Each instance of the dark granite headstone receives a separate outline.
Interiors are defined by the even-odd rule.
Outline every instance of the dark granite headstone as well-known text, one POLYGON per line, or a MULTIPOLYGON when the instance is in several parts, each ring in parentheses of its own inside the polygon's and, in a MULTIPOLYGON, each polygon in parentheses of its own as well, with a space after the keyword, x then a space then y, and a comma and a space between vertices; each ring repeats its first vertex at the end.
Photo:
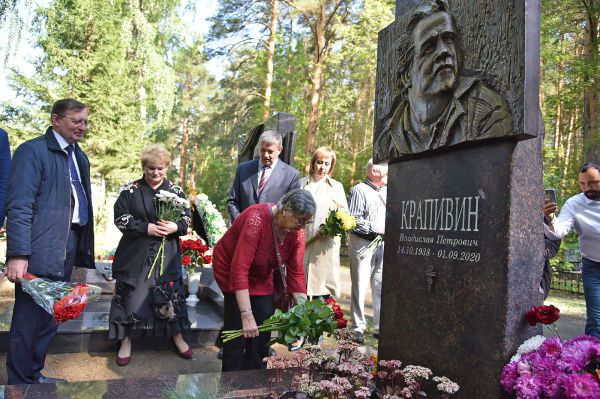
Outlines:
POLYGON ((254 159, 258 157, 258 153, 257 146, 259 137, 264 131, 271 130, 278 132, 282 135, 283 143, 283 149, 279 157, 286 163, 293 166, 296 140, 296 119, 294 115, 280 112, 274 115, 266 121, 253 128, 238 139, 238 163, 242 163, 254 159))
POLYGON ((398 0, 396 22, 379 33, 374 149, 375 160, 390 160, 379 353, 381 359, 399 359, 405 364, 418 364, 431 368, 436 375, 444 375, 461 385, 457 398, 497 398, 503 396, 499 382, 501 369, 524 340, 542 331, 524 322, 524 313, 542 300, 539 289, 543 260, 541 213, 542 197, 540 123, 537 99, 539 86, 539 0, 453 0, 398 0), (399 69, 398 62, 409 48, 410 40, 415 46, 409 57, 415 66, 430 54, 440 54, 442 67, 435 64, 422 74, 415 68, 399 69), (409 23, 416 9, 426 18, 429 7, 432 11, 425 24, 418 18, 409 23), (433 82, 430 93, 417 91, 430 77, 433 82), (443 97, 448 97, 448 103, 435 103, 443 97))

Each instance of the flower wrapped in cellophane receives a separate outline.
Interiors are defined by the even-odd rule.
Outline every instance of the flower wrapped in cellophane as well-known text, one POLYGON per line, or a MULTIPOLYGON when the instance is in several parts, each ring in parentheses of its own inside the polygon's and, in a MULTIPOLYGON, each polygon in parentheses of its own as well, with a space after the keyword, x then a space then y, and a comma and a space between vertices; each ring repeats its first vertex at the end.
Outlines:
MULTIPOLYGON (((160 190, 155 196, 155 204, 158 221, 167 221, 176 222, 182 218, 185 214, 185 209, 190 207, 188 201, 180 197, 176 194, 165 190, 160 190)), ((164 272, 164 256, 165 238, 163 237, 160 247, 149 271, 147 276, 149 279, 160 257, 160 266, 159 275, 162 276, 164 272)))
MULTIPOLYGON (((62 281, 55 281, 37 277, 27 272, 24 277, 20 282, 22 289, 32 297, 34 302, 54 317, 57 322, 63 322, 74 319, 82 314, 88 302, 98 299, 101 293, 101 288, 84 283, 74 283, 62 281)), ((5 275, 6 266, 0 262, 0 282, 5 275)))
POLYGON ((306 241, 306 246, 312 244, 315 240, 321 236, 328 237, 342 236, 344 238, 352 229, 356 227, 356 218, 343 209, 330 210, 330 211, 324 223, 320 227, 318 234, 306 241))
MULTIPOLYGON (((278 335, 269 342, 269 344, 278 343, 287 345, 296 341, 301 338, 306 338, 308 342, 317 343, 320 337, 326 332, 330 334, 334 332, 336 328, 344 328, 346 325, 343 312, 331 297, 326 303, 319 299, 309 300, 301 300, 287 312, 276 309, 275 313, 260 326, 258 328, 259 332, 278 331, 278 335)), ((223 342, 227 342, 243 336, 243 329, 226 331, 222 332, 223 342)))

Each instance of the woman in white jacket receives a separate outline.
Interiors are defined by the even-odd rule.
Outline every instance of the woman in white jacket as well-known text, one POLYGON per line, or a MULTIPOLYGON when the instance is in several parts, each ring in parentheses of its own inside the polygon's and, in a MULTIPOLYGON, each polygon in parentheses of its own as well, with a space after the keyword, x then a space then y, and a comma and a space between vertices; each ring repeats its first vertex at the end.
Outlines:
POLYGON ((321 297, 325 299, 331 295, 335 297, 340 296, 340 249, 341 241, 340 237, 328 237, 319 235, 319 229, 324 222, 331 210, 341 209, 348 210, 347 200, 342 184, 330 177, 336 162, 336 156, 333 150, 327 147, 320 147, 314 153, 311 159, 310 170, 310 175, 301 179, 300 187, 310 192, 316 203, 316 210, 313 223, 306 225, 306 238, 307 242, 316 235, 317 237, 306 249, 304 260, 304 269, 306 274, 307 288, 307 296, 312 297, 321 297))

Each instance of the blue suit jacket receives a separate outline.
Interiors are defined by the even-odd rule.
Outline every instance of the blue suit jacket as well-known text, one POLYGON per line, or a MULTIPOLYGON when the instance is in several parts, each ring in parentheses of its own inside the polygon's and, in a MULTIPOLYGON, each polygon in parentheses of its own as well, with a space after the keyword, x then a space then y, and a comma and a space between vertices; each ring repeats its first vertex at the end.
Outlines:
POLYGON ((299 188, 299 172, 295 169, 279 159, 266 183, 259 201, 258 196, 258 173, 259 159, 255 159, 243 163, 238 166, 232 187, 230 193, 230 197, 227 202, 229 215, 232 223, 239 215, 243 210, 252 205, 259 203, 277 203, 283 195, 292 190, 299 188))
POLYGON ((0 128, 0 227, 3 226, 6 214, 5 206, 8 188, 8 181, 10 162, 11 156, 10 149, 7 132, 0 128))
MULTIPOLYGON (((7 200, 7 230, 9 231, 7 243, 7 257, 16 256, 28 256, 28 271, 37 276, 60 280, 65 276, 65 260, 68 236, 71 228, 72 195, 71 182, 67 156, 58 143, 50 126, 45 134, 21 144, 14 152, 9 177, 9 188, 7 200)), ((74 266, 89 268, 95 268, 94 253, 93 214, 92 210, 89 160, 79 145, 75 145, 74 155, 79 167, 80 179, 89 202, 88 213, 88 222, 82 229, 78 244, 74 266)))

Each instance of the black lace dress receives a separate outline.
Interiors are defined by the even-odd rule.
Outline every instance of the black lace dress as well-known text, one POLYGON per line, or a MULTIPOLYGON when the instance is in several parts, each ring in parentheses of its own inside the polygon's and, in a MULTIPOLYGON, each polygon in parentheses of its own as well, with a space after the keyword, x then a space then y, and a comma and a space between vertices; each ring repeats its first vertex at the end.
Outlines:
POLYGON ((111 305, 109 317, 109 338, 120 340, 128 336, 134 338, 144 335, 173 337, 190 325, 188 318, 181 273, 181 252, 179 244, 179 236, 186 234, 190 221, 189 209, 185 209, 181 219, 176 222, 179 230, 164 239, 164 259, 161 254, 162 238, 147 235, 148 224, 157 222, 155 195, 162 190, 171 192, 184 199, 183 189, 166 180, 154 191, 143 178, 123 187, 114 207, 115 224, 123 233, 115 254, 113 265, 113 275, 116 279, 115 292, 111 305))

